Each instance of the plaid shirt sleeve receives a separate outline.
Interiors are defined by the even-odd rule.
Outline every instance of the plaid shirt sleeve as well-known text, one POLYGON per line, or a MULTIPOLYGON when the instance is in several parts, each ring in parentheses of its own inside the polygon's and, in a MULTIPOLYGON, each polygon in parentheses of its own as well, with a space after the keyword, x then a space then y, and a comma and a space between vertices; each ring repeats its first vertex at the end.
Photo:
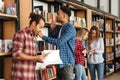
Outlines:
POLYGON ((24 35, 19 33, 16 33, 13 39, 13 51, 12 55, 14 58, 18 58, 20 53, 22 53, 23 48, 24 44, 23 46, 24 42, 24 35))
POLYGON ((69 38, 72 38, 76 32, 74 32, 74 31, 71 27, 67 29, 66 32, 62 33, 65 35, 63 35, 59 38, 53 38, 45 36, 42 37, 42 39, 50 43, 55 45, 60 46, 67 42, 69 40, 71 39, 69 38))

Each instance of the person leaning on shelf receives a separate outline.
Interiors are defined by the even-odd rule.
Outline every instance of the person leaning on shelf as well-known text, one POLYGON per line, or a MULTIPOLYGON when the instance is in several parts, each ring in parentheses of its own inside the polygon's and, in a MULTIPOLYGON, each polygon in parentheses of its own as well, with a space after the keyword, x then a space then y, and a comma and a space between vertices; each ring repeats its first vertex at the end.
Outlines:
POLYGON ((103 38, 100 38, 100 33, 98 27, 94 26, 92 26, 92 28, 90 30, 88 41, 88 46, 89 52, 88 63, 89 71, 90 69, 91 80, 97 80, 96 77, 97 77, 96 75, 96 71, 97 69, 98 80, 104 80, 104 62, 102 61, 104 61, 103 57, 104 49, 104 45, 103 38))
POLYGON ((30 17, 29 15, 30 20, 29 22, 29 26, 23 29, 24 30, 20 30, 14 35, 13 42, 13 52, 12 50, 13 54, 12 52, 13 59, 12 66, 12 71, 11 80, 37 80, 37 78, 35 70, 35 66, 37 61, 39 62, 43 62, 44 58, 43 56, 37 56, 36 41, 36 37, 41 28, 45 25, 45 21, 43 17, 41 15, 37 14, 31 12, 30 17))
POLYGON ((83 28, 77 31, 77 37, 75 43, 75 51, 74 49, 75 57, 75 80, 87 80, 87 78, 84 66, 85 66, 85 61, 84 54, 85 56, 88 52, 88 50, 83 46, 82 41, 89 39, 88 38, 88 30, 83 28))
POLYGON ((44 36, 40 31, 39 35, 42 39, 54 45, 57 45, 60 51, 60 58, 62 59, 63 63, 63 64, 58 65, 57 68, 57 80, 73 80, 73 70, 75 62, 74 55, 74 50, 76 35, 76 31, 74 27, 69 21, 69 17, 71 16, 71 12, 69 8, 64 6, 59 10, 58 11, 57 16, 55 21, 52 22, 50 27, 51 29, 49 33, 50 37, 44 36), (54 30, 56 29, 54 28, 58 28, 56 26, 56 20, 58 23, 59 21, 62 25, 61 30, 60 28, 59 32, 54 30))

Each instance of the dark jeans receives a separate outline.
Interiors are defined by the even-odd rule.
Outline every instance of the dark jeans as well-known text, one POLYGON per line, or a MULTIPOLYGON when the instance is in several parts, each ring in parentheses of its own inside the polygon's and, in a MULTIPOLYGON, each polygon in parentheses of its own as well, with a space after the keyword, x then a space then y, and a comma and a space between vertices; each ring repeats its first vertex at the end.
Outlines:
POLYGON ((73 80, 74 76, 73 78, 73 70, 74 66, 72 65, 66 65, 65 67, 60 69, 58 67, 57 70, 57 80, 73 80))

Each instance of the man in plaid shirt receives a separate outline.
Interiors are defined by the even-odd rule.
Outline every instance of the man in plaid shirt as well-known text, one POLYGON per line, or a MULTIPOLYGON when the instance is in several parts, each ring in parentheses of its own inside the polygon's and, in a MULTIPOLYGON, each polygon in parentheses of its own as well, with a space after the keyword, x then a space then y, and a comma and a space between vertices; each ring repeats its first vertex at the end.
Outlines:
POLYGON ((41 29, 44 25, 45 24, 44 19, 42 16, 34 13, 31 13, 29 18, 31 19, 29 23, 29 26, 26 28, 22 30, 19 30, 15 35, 13 41, 13 52, 12 54, 13 58, 12 73, 11 80, 37 80, 37 75, 36 77, 35 69, 36 61, 42 62, 43 61, 43 57, 41 56, 37 56, 36 40, 36 36, 40 30, 40 27, 41 29))

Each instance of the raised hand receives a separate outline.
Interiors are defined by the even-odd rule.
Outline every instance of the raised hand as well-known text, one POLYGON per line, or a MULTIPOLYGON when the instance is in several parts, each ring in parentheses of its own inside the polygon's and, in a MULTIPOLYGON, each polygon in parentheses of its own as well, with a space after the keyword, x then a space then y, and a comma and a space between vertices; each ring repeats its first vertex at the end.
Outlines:
POLYGON ((54 29, 56 27, 56 23, 58 23, 54 20, 53 20, 50 26, 51 29, 54 29))

